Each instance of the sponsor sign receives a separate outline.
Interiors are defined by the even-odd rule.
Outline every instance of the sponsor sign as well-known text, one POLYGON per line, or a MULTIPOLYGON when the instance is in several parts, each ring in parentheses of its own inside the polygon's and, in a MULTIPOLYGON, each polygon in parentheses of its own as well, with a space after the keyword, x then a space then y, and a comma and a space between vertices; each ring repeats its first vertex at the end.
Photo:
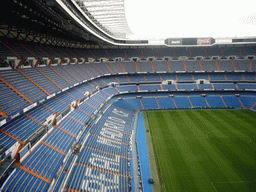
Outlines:
POLYGON ((39 101, 40 104, 44 102, 46 100, 44 99, 43 99, 39 101))
MULTIPOLYGON (((38 103, 35 103, 23 109, 23 111, 24 113, 28 111, 38 105, 36 104, 38 103)), ((13 118, 12 117, 12 119, 13 119, 13 118)))
POLYGON ((48 98, 46 99, 49 99, 55 96, 56 94, 55 93, 46 97, 48 98))
POLYGON ((69 87, 65 87, 67 88, 62 89, 62 93, 63 92, 69 89, 69 87))
POLYGON ((170 45, 181 45, 182 43, 182 39, 172 38, 171 39, 167 39, 167 44, 170 45))
POLYGON ((21 114, 19 111, 17 114, 16 112, 16 114, 11 116, 10 119, 13 119, 21 114))
POLYGON ((5 119, 1 121, 0 122, 0 127, 6 123, 6 119, 5 119))
POLYGON ((211 38, 197 38, 197 45, 211 45, 211 38))

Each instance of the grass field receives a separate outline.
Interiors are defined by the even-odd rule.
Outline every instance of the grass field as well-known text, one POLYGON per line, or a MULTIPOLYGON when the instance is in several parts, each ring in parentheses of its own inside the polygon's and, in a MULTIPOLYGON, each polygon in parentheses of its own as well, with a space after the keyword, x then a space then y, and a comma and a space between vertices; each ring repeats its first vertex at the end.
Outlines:
POLYGON ((249 110, 174 110, 170 111, 148 111, 144 113, 146 129, 150 130, 151 139, 155 162, 150 161, 150 166, 155 163, 160 183, 159 183, 161 191, 170 191, 221 192, 256 191, 256 113, 249 110))

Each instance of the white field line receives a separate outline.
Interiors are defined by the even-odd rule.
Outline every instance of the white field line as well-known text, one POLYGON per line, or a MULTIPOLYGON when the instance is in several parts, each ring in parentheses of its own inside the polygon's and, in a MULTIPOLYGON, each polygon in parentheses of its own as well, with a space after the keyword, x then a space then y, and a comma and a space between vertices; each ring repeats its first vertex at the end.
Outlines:
POLYGON ((217 191, 212 181, 211 183, 212 185, 216 192, 217 192, 217 191))

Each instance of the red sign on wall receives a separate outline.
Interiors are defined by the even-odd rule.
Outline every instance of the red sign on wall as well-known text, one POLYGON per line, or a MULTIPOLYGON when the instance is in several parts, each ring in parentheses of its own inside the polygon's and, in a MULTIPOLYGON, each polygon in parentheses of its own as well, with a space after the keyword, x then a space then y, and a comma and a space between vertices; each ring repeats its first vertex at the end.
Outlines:
POLYGON ((197 45, 211 45, 211 38, 197 38, 197 45))

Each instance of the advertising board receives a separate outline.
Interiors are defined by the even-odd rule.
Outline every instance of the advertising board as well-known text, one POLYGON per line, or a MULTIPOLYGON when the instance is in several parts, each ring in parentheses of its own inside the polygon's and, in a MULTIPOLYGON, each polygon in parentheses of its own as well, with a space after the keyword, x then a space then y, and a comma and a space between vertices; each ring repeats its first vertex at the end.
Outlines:
POLYGON ((211 38, 197 38, 197 45, 211 45, 211 38))

